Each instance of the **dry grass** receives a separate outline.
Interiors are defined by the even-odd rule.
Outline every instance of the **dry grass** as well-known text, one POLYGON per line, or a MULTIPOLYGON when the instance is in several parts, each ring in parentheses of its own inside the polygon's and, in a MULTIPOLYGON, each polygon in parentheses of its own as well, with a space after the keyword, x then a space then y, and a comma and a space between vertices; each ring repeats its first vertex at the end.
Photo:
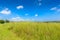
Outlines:
POLYGON ((0 24, 0 40, 60 40, 60 23, 46 23, 32 22, 17 22, 19 23, 16 22, 14 23, 12 23, 0 24))

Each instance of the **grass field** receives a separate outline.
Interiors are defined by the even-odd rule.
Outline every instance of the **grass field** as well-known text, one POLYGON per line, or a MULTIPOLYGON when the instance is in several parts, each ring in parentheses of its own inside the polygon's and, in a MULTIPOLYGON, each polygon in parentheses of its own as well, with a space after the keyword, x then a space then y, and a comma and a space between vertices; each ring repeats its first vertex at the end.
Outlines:
POLYGON ((51 23, 53 22, 49 23, 44 23, 40 22, 42 23, 36 22, 14 22, 16 23, 13 22, 11 23, 0 24, 0 40, 60 40, 60 23, 51 23))

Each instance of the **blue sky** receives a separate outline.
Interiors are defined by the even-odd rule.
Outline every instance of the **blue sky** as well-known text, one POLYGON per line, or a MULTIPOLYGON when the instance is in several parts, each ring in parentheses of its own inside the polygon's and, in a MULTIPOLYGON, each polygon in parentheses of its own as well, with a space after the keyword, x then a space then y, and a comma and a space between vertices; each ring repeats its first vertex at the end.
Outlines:
POLYGON ((59 21, 60 19, 60 0, 0 0, 0 19, 2 19, 6 20, 7 19, 13 21, 59 21))

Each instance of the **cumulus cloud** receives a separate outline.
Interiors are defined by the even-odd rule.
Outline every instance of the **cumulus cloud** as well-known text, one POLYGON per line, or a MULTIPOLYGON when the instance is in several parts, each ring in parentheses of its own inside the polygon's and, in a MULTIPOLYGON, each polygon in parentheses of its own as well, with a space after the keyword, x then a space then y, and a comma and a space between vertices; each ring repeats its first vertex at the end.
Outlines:
POLYGON ((16 17, 14 17, 10 20, 13 21, 24 21, 24 19, 18 16, 16 17))
POLYGON ((0 12, 2 14, 11 14, 11 11, 7 8, 6 8, 1 11, 0 12))
POLYGON ((35 14, 36 18, 38 15, 39 14, 35 14))
POLYGON ((21 5, 20 5, 15 8, 19 9, 23 9, 25 7, 21 5))

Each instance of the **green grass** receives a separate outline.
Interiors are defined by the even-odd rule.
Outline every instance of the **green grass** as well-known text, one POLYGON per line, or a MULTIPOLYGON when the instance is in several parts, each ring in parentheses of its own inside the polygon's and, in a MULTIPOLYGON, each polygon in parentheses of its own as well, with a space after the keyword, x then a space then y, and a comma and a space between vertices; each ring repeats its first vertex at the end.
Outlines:
POLYGON ((13 22, 11 23, 0 24, 0 40, 60 40, 60 23, 51 23, 53 22, 48 23, 44 23, 40 22, 42 23, 36 22, 14 22, 16 23, 13 22))

